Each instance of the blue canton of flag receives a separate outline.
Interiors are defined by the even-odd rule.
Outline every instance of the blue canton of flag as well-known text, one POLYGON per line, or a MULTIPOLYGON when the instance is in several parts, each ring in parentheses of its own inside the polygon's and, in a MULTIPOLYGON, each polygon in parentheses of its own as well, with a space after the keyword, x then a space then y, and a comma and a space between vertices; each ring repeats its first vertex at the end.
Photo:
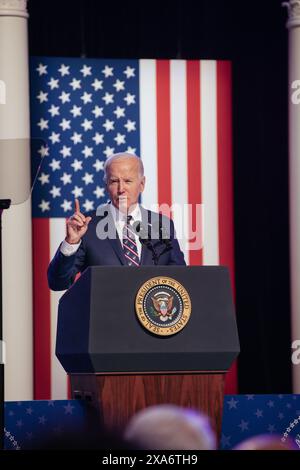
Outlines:
POLYGON ((225 395, 224 400, 221 443, 221 449, 230 449, 245 440, 256 435, 262 434, 277 435, 284 441, 288 438, 294 441, 300 448, 300 405, 299 401, 300 395, 225 395))
POLYGON ((5 403, 5 450, 39 449, 46 443, 52 440, 57 440, 67 438, 70 432, 75 430, 79 436, 87 432, 89 423, 88 418, 88 411, 84 403, 79 400, 68 400, 46 401, 35 401, 11 402, 5 403))
POLYGON ((32 197, 33 217, 69 217, 73 212, 74 198, 80 198, 82 211, 87 212, 94 210, 101 204, 108 200, 103 181, 103 166, 107 157, 113 153, 126 151, 139 154, 139 73, 137 60, 100 60, 86 59, 83 64, 82 59, 43 58, 35 57, 31 59, 31 137, 42 139, 45 143, 39 146, 38 153, 43 159, 42 168, 35 184, 32 197))

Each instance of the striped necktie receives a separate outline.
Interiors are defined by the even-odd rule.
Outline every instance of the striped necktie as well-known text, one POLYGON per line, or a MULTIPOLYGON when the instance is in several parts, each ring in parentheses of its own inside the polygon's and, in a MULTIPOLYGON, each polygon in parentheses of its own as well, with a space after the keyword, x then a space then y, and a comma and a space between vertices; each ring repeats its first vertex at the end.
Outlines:
POLYGON ((127 216, 127 221, 123 229, 123 247, 124 253, 128 266, 139 266, 139 259, 136 241, 135 239, 135 235, 130 224, 131 220, 132 220, 132 216, 128 215, 130 216, 127 216))

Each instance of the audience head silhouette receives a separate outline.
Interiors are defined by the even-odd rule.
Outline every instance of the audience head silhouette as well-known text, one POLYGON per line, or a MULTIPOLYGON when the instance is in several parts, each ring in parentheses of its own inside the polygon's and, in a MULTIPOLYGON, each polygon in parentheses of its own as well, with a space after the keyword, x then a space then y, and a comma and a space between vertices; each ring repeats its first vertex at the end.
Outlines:
POLYGON ((183 408, 173 405, 159 405, 147 408, 137 413, 129 422, 125 430, 125 440, 138 446, 142 449, 161 450, 211 450, 216 448, 216 437, 210 425, 209 420, 206 416, 194 410, 183 408))
POLYGON ((290 438, 283 442, 280 435, 272 435, 263 434, 261 435, 257 435, 249 438, 241 442, 241 443, 234 447, 234 450, 297 450, 296 446, 290 438))

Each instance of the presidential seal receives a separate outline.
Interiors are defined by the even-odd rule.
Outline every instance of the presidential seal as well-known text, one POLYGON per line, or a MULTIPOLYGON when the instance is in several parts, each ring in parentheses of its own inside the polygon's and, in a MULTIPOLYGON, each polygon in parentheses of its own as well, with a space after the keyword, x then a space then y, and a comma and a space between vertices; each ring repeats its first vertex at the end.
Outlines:
POLYGON ((168 336, 177 333, 184 328, 189 320, 191 313, 191 301, 188 293, 184 287, 176 280, 168 277, 154 277, 145 282, 139 290, 136 297, 135 306, 137 317, 143 326, 152 333, 161 336, 168 336))

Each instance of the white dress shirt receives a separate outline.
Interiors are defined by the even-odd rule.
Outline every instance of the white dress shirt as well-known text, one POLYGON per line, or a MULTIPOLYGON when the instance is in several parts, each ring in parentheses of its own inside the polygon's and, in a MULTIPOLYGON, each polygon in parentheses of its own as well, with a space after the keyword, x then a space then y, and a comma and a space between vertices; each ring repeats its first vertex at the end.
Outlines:
MULTIPOLYGON (((127 214, 121 212, 111 204, 109 206, 116 228, 121 243, 123 246, 123 230, 126 223, 127 214)), ((76 244, 70 244, 64 240, 60 246, 60 250, 63 255, 68 256, 75 254, 79 247, 82 241, 76 244)), ((136 221, 141 221, 141 211, 138 203, 130 214, 132 217, 131 225, 136 221)), ((138 255, 141 260, 141 255, 142 247, 141 243, 137 235, 135 235, 135 240, 137 247, 138 255)))

